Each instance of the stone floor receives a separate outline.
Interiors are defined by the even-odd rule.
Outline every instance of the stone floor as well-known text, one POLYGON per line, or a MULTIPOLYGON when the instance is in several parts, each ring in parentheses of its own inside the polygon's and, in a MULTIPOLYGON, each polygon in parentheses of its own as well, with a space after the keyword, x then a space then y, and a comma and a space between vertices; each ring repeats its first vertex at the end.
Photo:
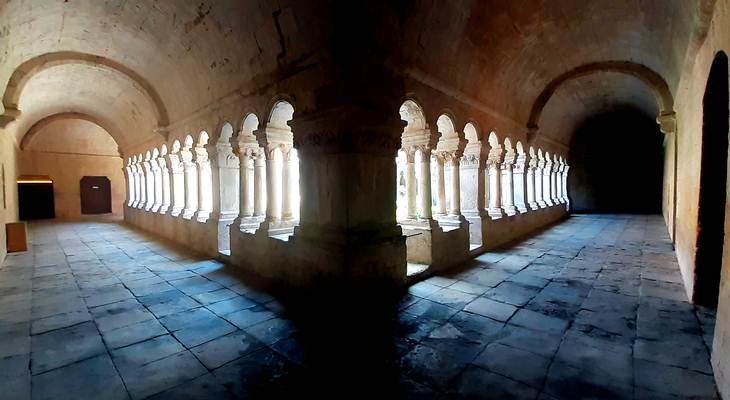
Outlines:
POLYGON ((469 267, 451 276, 434 277, 410 287, 408 293, 394 299, 375 292, 274 299, 251 280, 215 261, 201 259, 117 223, 38 223, 30 225, 31 252, 10 255, 0 270, 0 399, 145 399, 252 398, 338 394, 343 398, 380 396, 384 398, 501 398, 538 399, 607 398, 616 399, 717 398, 708 356, 715 315, 687 304, 674 254, 660 216, 575 216, 510 248, 478 257, 469 267))

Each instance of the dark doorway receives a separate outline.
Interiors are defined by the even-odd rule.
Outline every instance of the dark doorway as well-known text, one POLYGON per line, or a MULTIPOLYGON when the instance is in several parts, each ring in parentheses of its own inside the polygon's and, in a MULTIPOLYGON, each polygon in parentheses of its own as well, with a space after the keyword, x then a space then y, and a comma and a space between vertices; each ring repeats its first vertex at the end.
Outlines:
POLYGON ((111 213, 111 187, 110 180, 105 176, 84 176, 80 182, 81 214, 100 214, 111 213))
POLYGON ((572 211, 577 212, 652 214, 661 212, 664 156, 663 141, 664 137, 653 117, 633 108, 622 108, 593 116, 580 125, 573 137, 570 148, 569 159, 571 163, 568 185, 572 211))
POLYGON ((17 182, 18 188, 19 214, 19 218, 24 221, 42 219, 50 219, 55 218, 55 208, 53 182, 47 177, 20 177, 17 182))
POLYGON ((695 283, 693 293, 693 302, 713 308, 717 304, 719 289, 724 237, 728 144, 728 57, 722 52, 716 55, 710 70, 703 99, 703 118, 701 167, 698 212, 698 230, 695 275, 695 283))

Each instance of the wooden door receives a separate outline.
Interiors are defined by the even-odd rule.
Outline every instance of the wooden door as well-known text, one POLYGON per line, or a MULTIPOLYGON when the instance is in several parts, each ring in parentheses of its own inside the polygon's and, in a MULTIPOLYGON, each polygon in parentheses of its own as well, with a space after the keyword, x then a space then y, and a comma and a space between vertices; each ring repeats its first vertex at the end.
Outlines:
POLYGON ((105 176, 84 176, 80 182, 81 210, 81 214, 98 214, 111 213, 111 187, 110 180, 105 176))

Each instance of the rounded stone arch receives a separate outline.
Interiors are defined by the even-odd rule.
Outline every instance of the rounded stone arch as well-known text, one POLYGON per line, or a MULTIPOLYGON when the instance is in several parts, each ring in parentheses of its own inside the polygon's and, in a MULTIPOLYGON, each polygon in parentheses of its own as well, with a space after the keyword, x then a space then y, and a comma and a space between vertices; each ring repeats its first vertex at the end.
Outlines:
POLYGON ((121 132, 114 124, 91 115, 85 113, 73 112, 65 112, 50 115, 40 119, 30 126, 30 128, 21 136, 20 145, 20 150, 24 150, 28 148, 37 134, 41 131, 48 125, 56 121, 66 119, 78 119, 93 123, 108 132, 118 145, 118 138, 121 137, 121 132))
POLYGON ((526 153, 524 149, 524 147, 521 141, 518 140, 515 145, 515 150, 518 155, 525 155, 526 153))
POLYGON ((295 111, 294 102, 291 96, 280 94, 272 99, 268 104, 266 109, 268 110, 266 120, 267 126, 275 127, 283 129, 289 129, 287 122, 292 119, 295 111))
POLYGON ((496 131, 493 130, 489 132, 488 139, 488 143, 491 149, 501 148, 499 137, 496 131))
POLYGON ((407 122, 407 124, 404 128, 404 132, 409 131, 416 131, 428 129, 428 125, 425 112, 419 101, 412 97, 408 97, 403 102, 399 108, 399 113, 402 120, 407 122))
POLYGON ((469 144, 476 143, 480 141, 480 132, 477 124, 472 121, 468 121, 464 126, 463 130, 465 138, 469 144))
POLYGON ((151 160, 153 160, 159 158, 160 150, 159 152, 158 148, 153 148, 153 149, 151 153, 151 160))
MULTIPOLYGON (((568 81, 596 73, 605 72, 611 72, 625 74, 637 78, 646 84, 654 94, 659 110, 658 122, 664 127, 665 122, 661 118, 674 116, 674 102, 672 93, 663 77, 658 73, 650 68, 643 65, 629 61, 605 61, 586 64, 577 67, 558 76, 548 83, 533 103, 527 123, 528 135, 528 142, 533 143, 538 132, 541 115, 546 105, 558 88, 568 81)), ((672 126, 666 129, 673 129, 672 126)))
POLYGON ((198 135, 198 140, 194 143, 198 146, 203 146, 201 147, 207 146, 207 145, 209 141, 210 137, 207 131, 202 129, 198 135))
POLYGON ((86 53, 70 51, 55 52, 43 54, 27 60, 18 66, 12 74, 5 88, 2 100, 4 120, 11 121, 19 115, 18 104, 25 85, 38 73, 55 66, 70 64, 83 64, 106 69, 121 74, 134 85, 140 88, 142 93, 149 102, 154 112, 159 127, 165 127, 170 124, 168 112, 159 94, 151 83, 133 70, 118 62, 104 57, 86 53))
POLYGON ((149 161, 151 158, 151 153, 152 152, 148 151, 145 153, 144 160, 145 161, 149 161))
POLYGON ((195 141, 192 136, 191 134, 187 134, 184 138, 183 141, 183 145, 182 149, 185 150, 190 150, 195 143, 195 141))
POLYGON ((224 143, 230 143, 230 142, 234 135, 234 129, 232 124, 226 121, 224 122, 219 130, 219 134, 218 138, 216 142, 219 144, 224 143))
POLYGON ((168 148, 166 144, 163 143, 160 147, 160 149, 159 156, 162 157, 166 156, 168 152, 168 148))
POLYGON ((459 133, 456 127, 455 119, 452 114, 447 111, 439 114, 436 121, 436 125, 439 133, 440 133, 442 138, 459 137, 459 133))
POLYGON ((181 144, 179 140, 178 139, 174 139, 171 145, 171 154, 174 154, 179 152, 181 148, 181 144))
POLYGON ((533 146, 529 146, 528 153, 531 159, 532 158, 536 158, 537 156, 537 152, 536 152, 534 147, 533 146))
POLYGON ((259 117, 254 112, 248 112, 241 120, 241 125, 238 131, 238 136, 254 137, 254 133, 259 127, 259 117))

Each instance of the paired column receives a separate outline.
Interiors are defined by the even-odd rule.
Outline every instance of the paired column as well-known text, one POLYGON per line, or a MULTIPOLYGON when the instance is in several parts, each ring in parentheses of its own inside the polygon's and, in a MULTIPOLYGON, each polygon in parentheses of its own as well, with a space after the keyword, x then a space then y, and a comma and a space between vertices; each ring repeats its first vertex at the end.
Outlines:
POLYGON ((141 169, 141 162, 138 161, 134 166, 135 190, 135 201, 132 207, 139 208, 143 207, 144 202, 145 198, 146 186, 143 182, 143 177, 141 169))
POLYGON ((431 156, 431 148, 421 147, 421 179, 420 183, 421 203, 421 218, 426 219, 432 219, 432 203, 431 180, 431 170, 430 166, 431 156))
POLYGON ((265 210, 265 205, 266 185, 265 178, 266 174, 265 167, 266 169, 265 155, 264 151, 258 151, 254 156, 254 209, 253 211, 254 217, 260 217, 264 216, 265 210))
POLYGON ((563 198, 566 204, 569 202, 569 196, 567 182, 568 175, 568 171, 570 167, 566 162, 564 166, 561 178, 562 178, 563 185, 562 183, 563 193, 563 198))
POLYGON ((489 182, 488 189, 489 187, 489 205, 487 210, 489 215, 494 219, 503 217, 504 213, 501 204, 502 195, 501 194, 501 164, 499 159, 494 156, 491 156, 487 161, 487 170, 489 182))
POLYGON ((514 197, 515 201, 515 207, 519 213, 526 213, 528 210, 527 206, 526 193, 525 165, 526 157, 525 153, 519 153, 516 158, 513 170, 514 197))
POLYGON ((281 219, 284 221, 288 221, 293 219, 291 196, 292 197, 292 172, 293 163, 291 159, 293 149, 292 147, 288 147, 282 150, 282 168, 281 209, 281 219))
POLYGON ((279 197, 281 188, 276 181, 276 169, 277 167, 273 148, 266 149, 266 193, 267 197, 266 218, 267 221, 275 221, 279 220, 280 214, 276 211, 280 210, 280 199, 279 197))
POLYGON ((531 210, 536 210, 540 208, 537 198, 536 189, 536 176, 537 158, 533 155, 531 155, 527 163, 526 182, 527 200, 527 204, 531 210))
POLYGON ((198 209, 198 173, 196 164, 193 160, 192 153, 187 149, 181 152, 184 176, 185 204, 182 214, 184 219, 191 219, 198 209))
POLYGON ((144 211, 150 211, 154 205, 155 197, 155 178, 153 174, 151 169, 150 160, 146 159, 143 163, 144 172, 145 176, 146 190, 146 195, 144 207, 144 211))
POLYGON ((452 188, 451 207, 451 215, 456 216, 461 216, 461 198, 460 194, 461 190, 460 179, 460 158, 455 153, 451 158, 451 184, 452 188))
POLYGON ((438 201, 437 206, 436 215, 446 215, 446 202, 445 179, 445 175, 444 166, 445 160, 443 154, 438 154, 434 156, 436 162, 437 170, 437 193, 438 201))
POLYGON ((171 199, 172 207, 170 214, 174 217, 178 217, 185 207, 185 186, 184 169, 183 164, 180 159, 180 152, 176 152, 168 155, 166 158, 171 177, 171 190, 172 194, 171 199))
POLYGON ((514 194, 512 162, 514 157, 513 154, 509 154, 505 159, 501 166, 502 190, 503 209, 508 216, 516 215, 516 208, 514 204, 514 194))
POLYGON ((196 219, 200 222, 205 222, 209 217, 212 210, 212 195, 213 191, 211 166, 206 148, 202 145, 195 146, 195 161, 197 168, 198 186, 198 209, 196 212, 196 219))
POLYGON ((547 203, 545 202, 543 190, 544 186, 543 181, 543 171, 545 162, 541 154, 538 154, 538 159, 535 170, 534 174, 535 182, 535 193, 536 201, 539 207, 543 208, 547 207, 547 203))
POLYGON ((161 171, 159 167, 159 162, 158 157, 153 157, 150 161, 150 168, 152 172, 154 179, 154 201, 151 210, 153 212, 158 212, 162 204, 162 196, 163 192, 162 185, 162 176, 161 171))
POLYGON ((407 201, 407 219, 417 219, 417 185, 415 169, 415 149, 406 149, 406 155, 407 162, 406 169, 406 179, 407 201))
POLYGON ((249 167, 251 163, 251 151, 242 146, 239 150, 239 180, 240 178, 239 187, 239 223, 245 219, 252 216, 253 212, 251 205, 251 183, 249 177, 249 167))
POLYGON ((162 195, 161 204, 159 210, 159 214, 165 214, 170 209, 171 201, 171 191, 170 172, 168 169, 165 157, 165 154, 161 154, 157 161, 159 170, 160 170, 162 195))
POLYGON ((542 179, 542 185, 543 199, 548 207, 554 205, 552 200, 551 191, 551 181, 552 165, 552 161, 549 157, 547 154, 544 163, 542 179))
POLYGON ((127 198, 126 205, 130 208, 135 199, 134 185, 134 181, 133 174, 131 166, 131 160, 129 160, 127 165, 124 169, 126 178, 127 188, 127 198))

